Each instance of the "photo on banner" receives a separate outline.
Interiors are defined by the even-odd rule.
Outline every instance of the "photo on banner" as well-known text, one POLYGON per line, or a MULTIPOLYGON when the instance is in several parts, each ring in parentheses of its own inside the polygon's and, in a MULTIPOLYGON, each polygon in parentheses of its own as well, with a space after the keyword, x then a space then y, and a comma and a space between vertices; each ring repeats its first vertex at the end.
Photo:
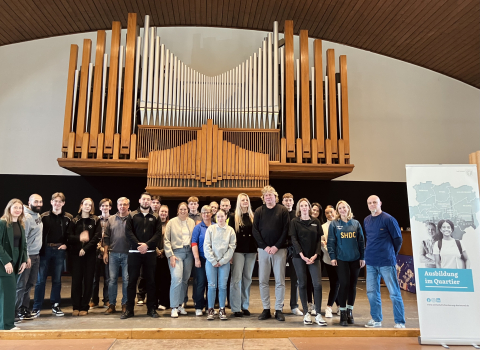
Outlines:
POLYGON ((407 165, 407 188, 416 282, 417 301, 421 336, 419 340, 421 344, 430 344, 465 345, 480 344, 480 285, 480 212, 479 189, 476 165, 407 165))

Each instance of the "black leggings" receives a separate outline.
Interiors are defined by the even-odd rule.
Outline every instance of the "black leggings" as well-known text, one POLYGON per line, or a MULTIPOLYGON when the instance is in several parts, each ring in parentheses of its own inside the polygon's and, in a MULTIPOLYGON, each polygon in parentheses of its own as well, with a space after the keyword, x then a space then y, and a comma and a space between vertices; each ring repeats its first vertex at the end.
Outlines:
POLYGON ((337 260, 337 272, 340 285, 338 296, 339 305, 341 308, 345 308, 347 304, 353 306, 355 301, 356 293, 356 286, 360 269, 360 264, 359 260, 353 261, 347 261, 337 260))
POLYGON ((328 297, 327 306, 333 306, 334 301, 338 307, 339 303, 338 300, 338 296, 340 284, 338 277, 337 271, 337 267, 335 266, 330 265, 322 261, 322 265, 324 265, 328 275, 330 287, 330 289, 328 297))

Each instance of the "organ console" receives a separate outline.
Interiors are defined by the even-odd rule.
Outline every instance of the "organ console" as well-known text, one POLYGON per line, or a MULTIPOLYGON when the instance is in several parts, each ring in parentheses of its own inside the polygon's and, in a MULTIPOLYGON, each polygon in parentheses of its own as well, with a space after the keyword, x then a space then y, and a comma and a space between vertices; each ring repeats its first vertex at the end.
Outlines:
POLYGON ((90 62, 92 43, 88 38, 84 40, 79 68, 78 45, 71 45, 62 144, 62 157, 58 159, 59 165, 83 175, 147 175, 147 191, 167 197, 183 197, 191 195, 206 197, 233 195, 243 191, 256 198, 271 178, 294 178, 331 179, 351 172, 354 168, 350 161, 348 97, 346 56, 339 56, 338 73, 335 68, 335 54, 333 49, 326 50, 326 66, 323 70, 322 40, 314 40, 312 67, 309 58, 308 31, 300 30, 299 59, 295 61, 293 21, 285 21, 284 38, 279 39, 278 23, 274 22, 273 29, 247 59, 231 69, 216 76, 208 76, 189 67, 163 44, 154 27, 150 26, 150 16, 145 16, 143 36, 139 35, 136 13, 129 13, 125 47, 121 46, 121 23, 113 21, 110 50, 106 52, 106 33, 102 30, 97 32, 94 64, 90 62))

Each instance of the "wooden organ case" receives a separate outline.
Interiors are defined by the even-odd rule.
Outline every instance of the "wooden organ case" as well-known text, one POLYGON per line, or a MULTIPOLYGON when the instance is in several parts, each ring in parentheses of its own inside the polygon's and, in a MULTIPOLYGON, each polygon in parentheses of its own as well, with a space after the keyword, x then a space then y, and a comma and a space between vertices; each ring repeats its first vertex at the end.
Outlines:
POLYGON ((82 175, 124 175, 147 176, 147 191, 170 198, 235 196, 241 191, 258 198, 263 187, 269 183, 269 178, 316 179, 332 179, 351 172, 354 167, 350 161, 348 94, 346 56, 339 56, 338 73, 335 68, 335 54, 333 49, 327 49, 324 60, 321 39, 313 42, 313 62, 309 62, 308 31, 300 30, 299 59, 295 60, 293 21, 285 21, 283 38, 279 39, 278 22, 250 58, 218 76, 207 76, 187 66, 165 46, 150 23, 149 15, 145 17, 143 35, 141 37, 136 13, 129 13, 125 47, 121 45, 121 23, 112 22, 110 54, 106 53, 106 31, 97 31, 95 58, 91 63, 92 43, 88 38, 84 40, 79 68, 79 47, 71 44, 62 143, 62 157, 57 160, 60 166, 82 175))

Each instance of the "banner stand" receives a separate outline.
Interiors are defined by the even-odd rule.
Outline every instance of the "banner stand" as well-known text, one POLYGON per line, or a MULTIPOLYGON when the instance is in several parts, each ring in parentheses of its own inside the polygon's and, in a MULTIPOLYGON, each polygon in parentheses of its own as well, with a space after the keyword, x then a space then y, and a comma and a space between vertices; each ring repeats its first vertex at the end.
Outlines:
POLYGON ((419 345, 441 345, 446 348, 450 345, 468 345, 480 350, 480 211, 479 188, 476 165, 406 165, 408 197, 418 310, 420 330, 419 345))

